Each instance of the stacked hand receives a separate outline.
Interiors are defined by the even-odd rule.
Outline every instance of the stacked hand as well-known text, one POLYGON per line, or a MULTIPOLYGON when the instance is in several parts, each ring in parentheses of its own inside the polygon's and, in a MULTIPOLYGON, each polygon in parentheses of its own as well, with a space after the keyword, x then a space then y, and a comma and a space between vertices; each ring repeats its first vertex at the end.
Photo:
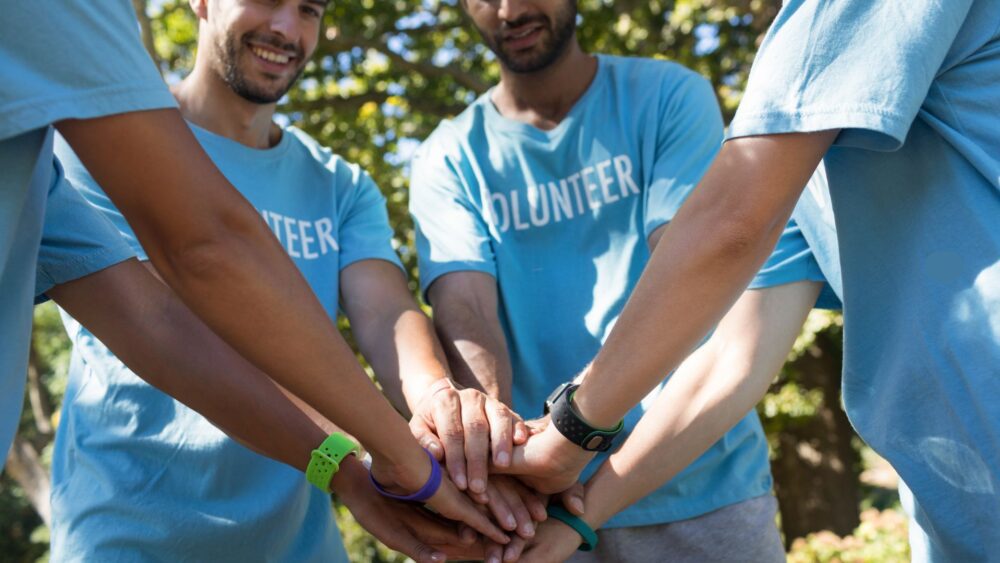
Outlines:
MULTIPOLYGON (((458 536, 442 536, 439 528, 424 530, 423 542, 440 556, 484 558, 487 562, 516 561, 523 555, 537 561, 564 560, 579 546, 579 534, 560 522, 547 520, 545 508, 549 494, 560 493, 563 504, 578 515, 583 513, 583 488, 577 481, 580 473, 593 456, 567 440, 545 419, 528 423, 502 403, 474 389, 459 389, 447 380, 440 380, 427 389, 414 407, 410 427, 418 441, 442 462, 452 487, 462 491, 479 506, 478 517, 469 518, 467 508, 448 514, 435 507, 440 515, 463 522, 481 532, 485 529, 480 519, 489 516, 497 527, 512 533, 508 541, 501 541, 493 533, 480 536, 461 525, 447 529, 458 536)), ((455 526, 439 518, 433 521, 438 526, 455 526)))

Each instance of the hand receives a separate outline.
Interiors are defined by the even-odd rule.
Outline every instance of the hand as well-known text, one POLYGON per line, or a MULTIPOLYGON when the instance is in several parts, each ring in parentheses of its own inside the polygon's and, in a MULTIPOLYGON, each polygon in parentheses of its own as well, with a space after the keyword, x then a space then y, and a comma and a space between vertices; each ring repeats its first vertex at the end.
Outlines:
POLYGON ((531 435, 523 446, 514 447, 511 466, 505 468, 493 466, 492 471, 496 473, 515 475, 530 487, 541 493, 554 494, 570 489, 577 481, 580 474, 596 453, 587 451, 566 439, 546 418, 528 422, 531 429, 531 435))
POLYGON ((410 423, 411 431, 418 442, 438 457, 447 461, 447 470, 458 489, 470 491, 481 502, 487 488, 487 475, 492 449, 492 462, 495 467, 504 468, 509 467, 514 445, 522 444, 528 439, 528 429, 521 418, 502 403, 475 389, 459 389, 449 379, 443 378, 431 385, 416 405, 410 423))
POLYGON ((331 483, 334 492, 347 507, 360 525, 387 546, 408 556, 420 563, 437 563, 445 561, 446 557, 471 558, 483 557, 484 549, 477 541, 477 535, 469 528, 459 531, 457 524, 444 521, 418 506, 391 500, 377 493, 369 481, 366 469, 352 455, 344 460, 331 483))
MULTIPOLYGON (((426 502, 426 506, 433 509, 445 518, 466 524, 496 543, 505 545, 511 540, 502 530, 493 523, 485 513, 464 494, 460 492, 446 475, 442 475, 441 483, 436 493, 426 502)), ((420 448, 415 448, 420 457, 405 465, 396 466, 373 456, 371 474, 379 484, 395 493, 402 494, 411 493, 421 488, 427 481, 431 473, 430 461, 420 448)))
POLYGON ((547 501, 547 495, 540 495, 530 490, 518 480, 510 476, 494 475, 489 482, 486 495, 487 499, 486 505, 497 523, 506 531, 513 532, 525 539, 531 539, 534 535, 536 522, 544 521, 547 517, 546 507, 547 501))
POLYGON ((557 519, 551 519, 539 525, 534 539, 521 555, 520 560, 524 563, 552 563, 565 561, 578 549, 581 543, 581 537, 577 532, 567 525, 557 519))

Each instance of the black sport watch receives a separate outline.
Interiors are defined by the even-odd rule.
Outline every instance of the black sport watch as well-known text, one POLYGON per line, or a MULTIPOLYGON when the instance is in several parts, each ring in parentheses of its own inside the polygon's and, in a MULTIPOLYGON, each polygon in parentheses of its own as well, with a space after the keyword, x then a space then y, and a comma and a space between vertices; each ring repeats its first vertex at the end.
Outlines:
POLYGON ((551 414, 551 422, 562 435, 583 449, 589 451, 605 452, 612 447, 614 438, 620 434, 624 426, 621 420, 616 427, 610 429, 593 427, 583 419, 572 405, 572 395, 580 385, 571 382, 567 382, 558 386, 546 400, 544 410, 545 414, 551 414))

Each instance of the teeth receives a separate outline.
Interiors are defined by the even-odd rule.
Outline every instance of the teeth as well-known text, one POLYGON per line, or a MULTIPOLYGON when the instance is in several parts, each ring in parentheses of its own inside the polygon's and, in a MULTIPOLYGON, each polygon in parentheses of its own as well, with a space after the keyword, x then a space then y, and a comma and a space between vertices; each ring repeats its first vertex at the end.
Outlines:
POLYGON ((251 47, 252 52, 256 55, 268 61, 280 64, 287 64, 291 58, 288 56, 268 51, 255 47, 251 47))
POLYGON ((523 32, 516 34, 515 33, 512 37, 516 39, 519 38, 525 37, 531 33, 535 31, 535 28, 531 28, 523 32))

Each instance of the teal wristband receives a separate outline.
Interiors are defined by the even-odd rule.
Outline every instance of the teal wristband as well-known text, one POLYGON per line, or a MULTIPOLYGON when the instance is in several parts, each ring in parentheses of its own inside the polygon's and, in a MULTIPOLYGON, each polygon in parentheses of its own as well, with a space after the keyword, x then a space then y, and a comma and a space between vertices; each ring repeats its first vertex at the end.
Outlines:
POLYGON ((598 542, 598 537, 596 533, 585 521, 569 512, 563 507, 559 505, 550 504, 547 508, 547 512, 548 516, 556 519, 566 524, 576 531, 581 537, 581 543, 578 550, 583 551, 592 551, 596 546, 598 542))
POLYGON ((339 469, 340 464, 348 454, 358 454, 358 447, 356 443, 345 435, 338 432, 334 432, 326 438, 319 447, 311 452, 311 458, 306 471, 307 480, 326 494, 330 494, 330 482, 333 476, 339 469))

